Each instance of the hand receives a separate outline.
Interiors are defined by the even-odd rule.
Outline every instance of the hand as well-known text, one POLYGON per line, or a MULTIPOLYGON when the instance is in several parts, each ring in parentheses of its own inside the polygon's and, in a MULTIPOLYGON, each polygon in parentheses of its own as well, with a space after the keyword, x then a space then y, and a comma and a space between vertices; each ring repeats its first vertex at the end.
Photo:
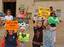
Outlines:
POLYGON ((49 26, 48 24, 47 29, 50 29, 50 25, 49 26))

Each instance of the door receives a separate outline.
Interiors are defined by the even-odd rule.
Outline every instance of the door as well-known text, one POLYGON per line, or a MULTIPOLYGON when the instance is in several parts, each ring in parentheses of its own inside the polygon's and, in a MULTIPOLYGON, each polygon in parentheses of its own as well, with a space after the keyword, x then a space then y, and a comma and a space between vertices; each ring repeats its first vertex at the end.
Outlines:
POLYGON ((12 13, 12 14, 15 18, 16 14, 16 2, 4 2, 4 8, 3 6, 4 12, 5 13, 7 9, 10 9, 12 13))

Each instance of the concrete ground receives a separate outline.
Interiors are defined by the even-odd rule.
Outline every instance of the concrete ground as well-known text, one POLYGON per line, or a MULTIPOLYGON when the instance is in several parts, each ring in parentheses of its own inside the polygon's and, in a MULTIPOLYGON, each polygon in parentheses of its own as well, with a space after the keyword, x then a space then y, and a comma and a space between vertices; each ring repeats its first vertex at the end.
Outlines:
MULTIPOLYGON (((57 30, 57 38, 56 47, 64 47, 64 29, 63 31, 64 27, 64 22, 62 22, 58 25, 57 30)), ((32 47, 31 42, 32 44, 33 32, 32 25, 33 27, 32 21, 30 21, 30 26, 29 31, 26 32, 30 33, 30 41, 27 43, 26 44, 27 47, 32 47)), ((0 40, 1 38, 1 37, 4 33, 6 31, 2 28, 3 29, 2 31, 0 27, 0 40)), ((0 41, 1 43, 1 40, 0 41)), ((0 45, 0 47, 1 47, 1 46, 0 45)))

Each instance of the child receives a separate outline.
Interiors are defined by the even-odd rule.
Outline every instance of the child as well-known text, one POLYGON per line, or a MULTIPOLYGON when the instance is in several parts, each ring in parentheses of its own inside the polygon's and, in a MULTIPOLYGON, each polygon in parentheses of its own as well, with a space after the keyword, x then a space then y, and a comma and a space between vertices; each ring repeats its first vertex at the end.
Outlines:
POLYGON ((13 30, 9 30, 8 29, 7 34, 5 38, 5 47, 16 47, 17 45, 17 34, 12 32, 14 31, 13 30))
POLYGON ((36 27, 32 28, 34 29, 34 33, 33 42, 32 43, 33 47, 40 47, 42 45, 43 39, 43 30, 42 23, 39 23, 36 27))
POLYGON ((50 6, 49 9, 50 9, 50 13, 51 13, 55 12, 52 6, 50 6))
POLYGON ((24 20, 27 15, 27 13, 24 9, 20 9, 19 7, 19 13, 16 17, 19 19, 24 20))
POLYGON ((55 13, 51 13, 50 17, 48 19, 48 29, 46 30, 44 42, 44 47, 55 47, 56 39, 56 27, 59 22, 59 20, 57 16, 56 17, 55 13))
POLYGON ((38 14, 38 9, 35 9, 33 18, 32 19, 34 24, 37 20, 38 15, 37 17, 38 14))
POLYGON ((29 40, 29 34, 23 33, 25 32, 25 28, 23 27, 19 28, 22 30, 19 32, 18 33, 18 37, 19 45, 22 47, 26 47, 26 42, 30 41, 29 40))
POLYGON ((13 20, 13 16, 11 14, 11 10, 7 10, 6 17, 5 15, 5 20, 13 20))
POLYGON ((33 25, 37 20, 37 15, 34 15, 33 18, 33 25))

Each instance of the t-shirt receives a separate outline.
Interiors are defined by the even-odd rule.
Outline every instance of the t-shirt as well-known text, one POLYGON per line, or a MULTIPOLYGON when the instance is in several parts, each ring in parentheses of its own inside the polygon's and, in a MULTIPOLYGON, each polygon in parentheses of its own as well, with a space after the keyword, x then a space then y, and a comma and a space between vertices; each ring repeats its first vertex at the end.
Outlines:
POLYGON ((13 20, 13 16, 11 15, 9 16, 5 16, 5 20, 13 20))
POLYGON ((41 43, 42 41, 43 43, 43 27, 42 26, 40 27, 34 27, 34 34, 33 41, 41 43), (37 34, 36 36, 37 32, 40 32, 39 37, 37 40, 37 34))
POLYGON ((7 32, 7 36, 5 38, 5 47, 10 47, 8 46, 14 47, 12 46, 16 47, 17 43, 16 42, 17 34, 15 32, 13 35, 9 35, 7 32))

